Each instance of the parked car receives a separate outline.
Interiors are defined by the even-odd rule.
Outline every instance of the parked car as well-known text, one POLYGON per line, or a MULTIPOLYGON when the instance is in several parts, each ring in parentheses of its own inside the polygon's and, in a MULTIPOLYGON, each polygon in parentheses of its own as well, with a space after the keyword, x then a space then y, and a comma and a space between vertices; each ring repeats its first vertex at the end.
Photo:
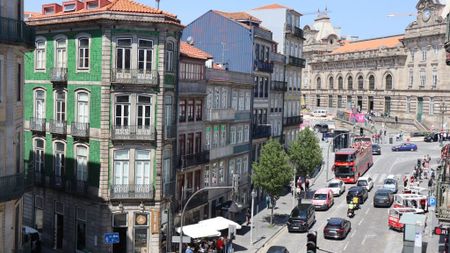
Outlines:
POLYGON ((373 203, 374 207, 390 207, 392 204, 394 200, 394 196, 392 191, 391 190, 382 188, 383 189, 378 189, 375 193, 373 199, 373 203))
POLYGON ((427 142, 437 142, 439 139, 439 134, 437 133, 430 133, 430 134, 424 137, 424 141, 427 142))
POLYGON ((31 253, 41 253, 41 240, 40 233, 35 229, 27 226, 23 226, 22 231, 23 240, 22 241, 23 245, 25 245, 29 244, 29 246, 31 249, 31 253))
POLYGON ((398 189, 398 181, 395 177, 394 175, 389 175, 384 181, 383 188, 392 191, 394 194, 397 193, 398 189))
POLYGON ((320 123, 316 124, 315 123, 314 128, 315 130, 321 133, 327 133, 329 131, 329 127, 328 124, 320 123))
POLYGON ((315 215, 315 209, 313 205, 311 204, 302 203, 295 207, 292 210, 287 223, 288 231, 291 232, 295 231, 304 232, 308 231, 309 228, 314 224, 316 220, 315 215))
POLYGON ((397 145, 392 147, 392 151, 417 151, 417 145, 413 143, 403 143, 399 145, 397 145))
POLYGON ((321 188, 316 191, 313 196, 312 203, 314 206, 316 210, 328 210, 334 203, 334 199, 332 190, 328 188, 321 188))
POLYGON ((345 239, 351 230, 351 222, 348 220, 341 218, 330 218, 324 228, 324 238, 326 239, 330 238, 339 239, 345 239))
POLYGON ((380 145, 376 144, 372 144, 372 154, 375 155, 381 155, 381 149, 380 145))
POLYGON ((327 115, 327 111, 323 109, 317 109, 312 112, 312 116, 317 117, 326 117, 327 115))
POLYGON ((357 181, 357 186, 361 186, 364 187, 369 191, 373 188, 374 184, 373 179, 371 177, 367 176, 362 176, 364 177, 360 177, 357 181))
POLYGON ((342 180, 338 179, 334 179, 329 182, 328 183, 327 188, 331 189, 333 193, 334 196, 339 196, 345 192, 346 186, 345 188, 345 184, 342 180))
POLYGON ((347 203, 350 203, 353 199, 353 197, 357 196, 359 199, 359 203, 362 204, 367 200, 368 196, 368 192, 366 188, 365 187, 357 186, 352 186, 349 190, 348 188, 346 199, 347 203))
POLYGON ((289 252, 286 247, 282 246, 272 246, 265 252, 268 253, 289 253, 289 252))

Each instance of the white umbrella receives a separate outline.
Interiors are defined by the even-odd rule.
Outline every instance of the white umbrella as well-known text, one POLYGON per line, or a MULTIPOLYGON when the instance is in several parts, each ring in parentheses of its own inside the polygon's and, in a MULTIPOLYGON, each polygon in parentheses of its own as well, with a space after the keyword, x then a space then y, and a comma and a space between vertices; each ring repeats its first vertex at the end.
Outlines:
POLYGON ((233 221, 220 216, 217 217, 205 220, 200 221, 199 224, 203 225, 203 226, 211 228, 218 231, 221 230, 228 229, 230 225, 232 225, 236 227, 236 229, 241 229, 241 226, 237 223, 233 221))
MULTIPOLYGON (((202 224, 193 224, 191 225, 183 226, 183 234, 190 237, 196 239, 196 238, 213 237, 222 235, 218 231, 208 227, 202 224)), ((175 229, 179 234, 180 232, 180 227, 179 227, 175 229)))

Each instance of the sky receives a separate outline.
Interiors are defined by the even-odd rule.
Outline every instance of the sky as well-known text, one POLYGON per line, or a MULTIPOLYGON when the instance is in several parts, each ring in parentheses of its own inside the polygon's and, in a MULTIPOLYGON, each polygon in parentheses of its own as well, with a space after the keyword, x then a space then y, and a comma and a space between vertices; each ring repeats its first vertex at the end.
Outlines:
MULTIPOLYGON (((333 25, 342 28, 341 35, 353 36, 357 36, 361 39, 373 38, 399 34, 403 33, 408 24, 415 20, 416 9, 415 8, 418 0, 160 0, 160 8, 171 13, 176 14, 183 24, 187 25, 200 16, 210 10, 235 11, 243 11, 269 4, 278 3, 294 9, 304 15, 301 19, 301 28, 312 23, 316 15, 318 9, 322 10, 327 7, 333 25), (386 15, 396 13, 396 17, 389 17, 386 15)), ((55 2, 60 3, 65 0, 25 0, 25 10, 40 12, 42 4, 51 3, 55 2)), ((150 6, 156 7, 156 0, 134 0, 150 6)))

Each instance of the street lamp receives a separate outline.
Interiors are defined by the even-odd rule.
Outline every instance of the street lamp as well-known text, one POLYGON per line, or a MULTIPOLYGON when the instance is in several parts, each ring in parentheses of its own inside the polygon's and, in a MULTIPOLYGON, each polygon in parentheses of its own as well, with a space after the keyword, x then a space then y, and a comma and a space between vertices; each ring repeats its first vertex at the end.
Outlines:
POLYGON ((331 146, 334 142, 336 138, 342 136, 342 137, 346 134, 351 134, 349 133, 343 133, 339 134, 333 137, 332 141, 329 143, 327 153, 327 165, 325 169, 326 169, 326 182, 328 182, 328 176, 329 164, 330 148, 331 146))
POLYGON ((253 245, 253 228, 254 222, 253 218, 254 214, 254 201, 257 196, 257 194, 255 190, 253 189, 251 193, 252 200, 251 205, 251 211, 250 228, 250 244, 253 245))
POLYGON ((444 116, 446 109, 445 101, 443 99, 441 102, 440 109, 441 117, 440 132, 442 136, 440 139, 440 146, 444 145, 443 144, 443 140, 444 124, 444 116))

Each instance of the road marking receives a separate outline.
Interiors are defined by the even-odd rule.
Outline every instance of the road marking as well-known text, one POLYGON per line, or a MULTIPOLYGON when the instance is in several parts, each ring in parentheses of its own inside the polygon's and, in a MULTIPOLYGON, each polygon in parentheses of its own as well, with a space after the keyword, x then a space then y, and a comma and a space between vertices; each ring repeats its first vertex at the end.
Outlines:
POLYGON ((345 251, 348 246, 349 242, 347 242, 344 247, 343 250, 345 251))
POLYGON ((362 218, 358 224, 359 225, 361 225, 364 220, 364 218, 362 218))
POLYGON ((375 174, 373 174, 372 177, 373 182, 376 182, 376 180, 379 174, 377 173, 375 174))
POLYGON ((367 215, 370 210, 370 208, 368 208, 365 213, 367 215))
POLYGON ((361 245, 364 245, 367 238, 368 239, 370 237, 376 237, 376 235, 370 234, 366 235, 365 234, 363 241, 362 239, 361 245))
POLYGON ((353 238, 354 234, 356 233, 356 229, 351 231, 353 232, 352 233, 350 237, 353 238))

